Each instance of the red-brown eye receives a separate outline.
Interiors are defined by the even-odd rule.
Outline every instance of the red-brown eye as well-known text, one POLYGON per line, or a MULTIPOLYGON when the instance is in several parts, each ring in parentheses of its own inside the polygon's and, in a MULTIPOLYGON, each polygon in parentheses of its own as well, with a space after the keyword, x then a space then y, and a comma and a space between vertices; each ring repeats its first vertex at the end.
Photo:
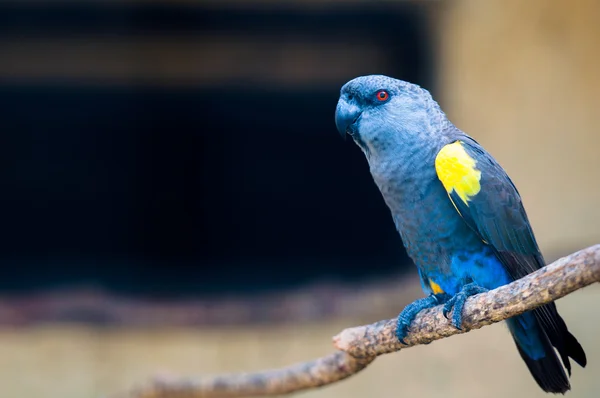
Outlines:
POLYGON ((384 90, 381 90, 376 93, 376 97, 378 101, 385 101, 389 98, 389 94, 388 92, 384 90))

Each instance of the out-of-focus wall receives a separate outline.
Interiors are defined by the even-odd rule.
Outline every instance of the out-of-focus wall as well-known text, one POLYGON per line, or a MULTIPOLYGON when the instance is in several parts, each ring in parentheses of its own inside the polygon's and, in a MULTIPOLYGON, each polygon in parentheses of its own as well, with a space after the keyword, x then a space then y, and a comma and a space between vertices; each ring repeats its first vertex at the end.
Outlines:
POLYGON ((476 138, 493 154, 508 171, 520 191, 543 252, 550 259, 600 240, 600 113, 598 109, 600 102, 600 3, 594 0, 560 1, 501 1, 456 0, 448 2, 437 10, 435 20, 439 49, 439 90, 443 107, 456 125, 476 138))
MULTIPOLYGON (((326 322, 265 326, 244 326, 225 328, 184 328, 98 329, 80 326, 52 325, 24 330, 0 330, 0 397, 97 398, 127 388, 152 376, 198 376, 219 373, 255 371, 280 367, 332 353, 331 337, 344 328, 390 317, 418 293, 414 288, 404 297, 399 292, 397 302, 387 295, 389 312, 375 311, 368 317, 349 317, 326 322)), ((418 397, 495 398, 516 397, 541 398, 549 396, 539 389, 523 363, 505 326, 501 324, 381 357, 366 369, 351 378, 327 387, 298 394, 309 398, 418 397)), ((559 301, 559 308, 569 326, 586 350, 590 362, 585 370, 574 365, 570 398, 594 398, 598 396, 600 365, 600 348, 597 337, 600 333, 600 316, 596 305, 600 299, 600 288, 588 288, 559 301)))

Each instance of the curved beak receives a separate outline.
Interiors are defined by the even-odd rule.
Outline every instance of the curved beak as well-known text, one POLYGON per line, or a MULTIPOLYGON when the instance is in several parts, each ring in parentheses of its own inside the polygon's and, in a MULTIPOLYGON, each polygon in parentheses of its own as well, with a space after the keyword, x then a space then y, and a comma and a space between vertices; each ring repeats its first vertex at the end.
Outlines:
POLYGON ((346 134, 352 135, 351 127, 361 115, 361 112, 360 108, 353 104, 348 102, 344 99, 340 98, 337 105, 335 115, 335 120, 336 126, 339 132, 344 139, 346 134))

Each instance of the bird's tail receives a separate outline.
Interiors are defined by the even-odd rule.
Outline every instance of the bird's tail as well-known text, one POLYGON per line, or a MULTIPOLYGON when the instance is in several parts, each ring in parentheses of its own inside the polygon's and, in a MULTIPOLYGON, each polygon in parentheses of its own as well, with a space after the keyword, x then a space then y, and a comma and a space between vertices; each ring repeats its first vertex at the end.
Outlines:
POLYGON ((575 338, 568 330, 564 322, 556 310, 554 303, 552 303, 508 320, 508 325, 519 352, 537 383, 546 392, 563 394, 570 389, 570 384, 564 369, 563 363, 570 376, 571 370, 569 356, 584 368, 586 364, 586 357, 582 348, 575 338), (553 346, 557 348, 561 361, 556 355, 553 346))

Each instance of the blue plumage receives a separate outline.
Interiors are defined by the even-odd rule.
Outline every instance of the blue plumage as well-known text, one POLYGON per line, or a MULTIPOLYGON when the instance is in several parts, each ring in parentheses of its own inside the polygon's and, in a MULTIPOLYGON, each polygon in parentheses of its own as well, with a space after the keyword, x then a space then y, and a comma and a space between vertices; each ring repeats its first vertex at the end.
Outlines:
MULTIPOLYGON (((481 252, 469 252, 462 250, 452 256, 450 269, 452 273, 446 274, 433 272, 429 277, 439 282, 438 283, 445 292, 451 295, 455 295, 460 291, 462 286, 459 282, 470 279, 478 285, 490 290, 509 283, 512 281, 506 270, 489 246, 481 244, 481 252)), ((535 316, 529 312, 508 321, 509 328, 516 341, 527 355, 536 361, 545 356, 544 349, 540 336, 540 329, 535 321, 535 316)))
POLYGON ((512 318, 507 321, 508 326, 515 340, 518 345, 528 357, 534 360, 540 360, 546 356, 543 340, 543 332, 537 323, 533 313, 525 313, 525 314, 512 318))

